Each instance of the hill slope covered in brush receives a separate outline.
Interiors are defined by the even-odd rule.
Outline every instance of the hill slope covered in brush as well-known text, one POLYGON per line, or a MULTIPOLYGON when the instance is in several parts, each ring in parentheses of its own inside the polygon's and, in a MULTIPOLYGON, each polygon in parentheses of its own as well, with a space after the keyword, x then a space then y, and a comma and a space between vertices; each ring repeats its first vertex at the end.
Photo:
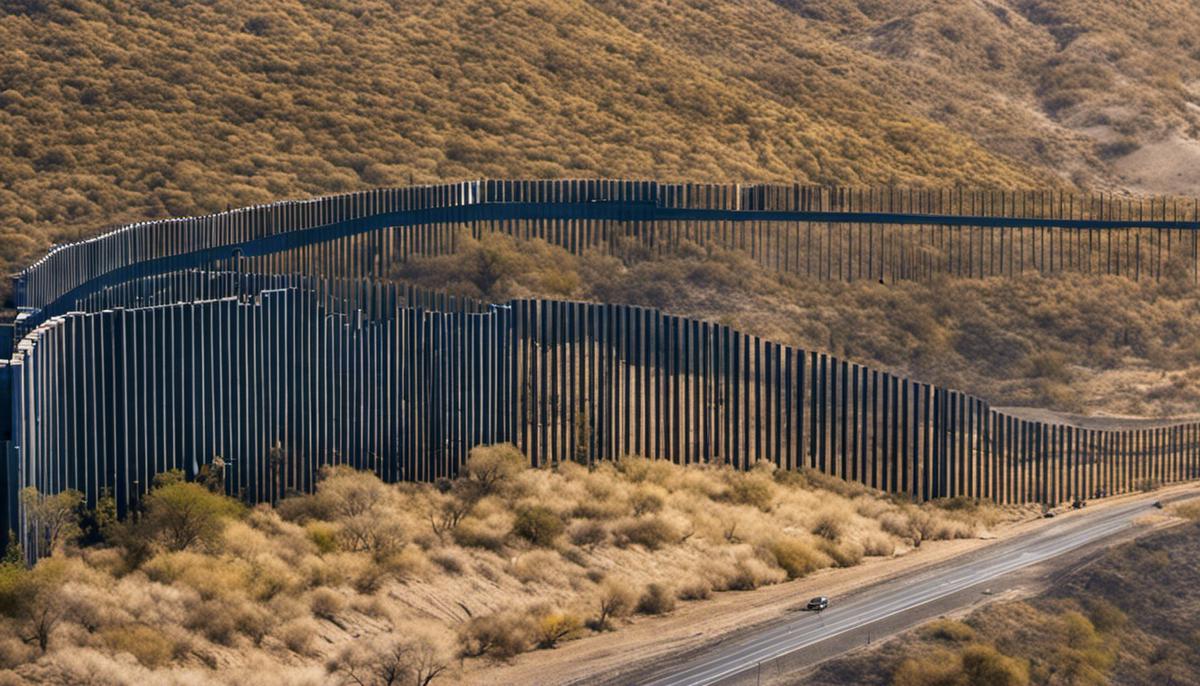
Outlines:
POLYGON ((1120 2, 861 0, 626 1, 524 0, 515 3, 358 1, 288 2, 111 3, 88 0, 20 0, 0 7, 0 266, 11 267, 49 246, 117 221, 201 212, 286 197, 385 185, 479 176, 615 176, 865 184, 1025 186, 1058 183, 1185 191, 1172 169, 1187 168, 1195 125, 1196 40, 1186 32, 1200 10, 1179 0, 1133 9, 1120 2))

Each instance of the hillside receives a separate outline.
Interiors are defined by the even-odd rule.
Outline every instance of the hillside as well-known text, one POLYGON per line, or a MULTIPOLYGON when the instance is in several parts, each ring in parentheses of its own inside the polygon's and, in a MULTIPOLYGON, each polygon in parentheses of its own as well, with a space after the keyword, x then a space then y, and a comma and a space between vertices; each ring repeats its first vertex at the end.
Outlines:
POLYGON ((1014 686, 1053 684, 1193 684, 1200 681, 1200 654, 1197 646, 1200 560, 1199 527, 1193 522, 1110 549, 1056 582, 1054 588, 1033 599, 989 605, 970 614, 963 621, 941 619, 870 650, 860 650, 822 665, 809 675, 785 681, 796 686, 830 686, 849 683, 877 686, 912 686, 938 684, 1007 684, 1014 686))
POLYGON ((628 263, 593 253, 579 257, 540 241, 523 241, 493 234, 478 242, 464 236, 459 254, 417 259, 395 267, 392 277, 432 288, 495 301, 534 296, 636 304, 730 325, 778 342, 821 351, 973 393, 996 405, 1034 406, 1060 411, 1123 415, 1194 415, 1200 376, 1200 307, 1189 283, 1166 278, 1161 283, 1076 274, 1019 279, 941 280, 931 283, 816 283, 758 268, 743 252, 706 251, 686 242, 680 249, 628 263))
MULTIPOLYGON (((172 473, 159 474, 139 516, 114 523, 110 503, 77 517, 79 492, 67 491, 30 510, 55 553, 28 571, 11 553, 0 562, 0 683, 189 684, 387 684, 427 686, 417 673, 451 684, 461 669, 476 673, 525 652, 616 629, 726 591, 743 592, 835 567, 855 567, 866 559, 899 557, 930 541, 973 538, 1030 515, 1029 508, 1004 508, 959 500, 917 505, 816 473, 706 467, 630 458, 590 469, 572 462, 545 469, 526 469, 522 455, 512 445, 475 448, 461 477, 451 483, 386 485, 373 475, 342 468, 326 470, 316 492, 249 509, 172 473)), ((221 473, 211 472, 205 486, 220 488, 221 473)))
POLYGON ((619 176, 860 184, 1026 186, 1049 183, 1191 191, 1165 170, 1164 155, 1189 159, 1195 123, 1193 81, 1200 73, 1188 27, 1200 11, 1180 0, 1132 10, 1116 0, 1095 3, 830 0, 657 1, 526 0, 518 3, 345 1, 152 4, 116 4, 83 0, 21 0, 0 9, 0 269, 23 261, 52 242, 75 238, 117 221, 209 211, 273 199, 367 187, 480 176, 619 176))

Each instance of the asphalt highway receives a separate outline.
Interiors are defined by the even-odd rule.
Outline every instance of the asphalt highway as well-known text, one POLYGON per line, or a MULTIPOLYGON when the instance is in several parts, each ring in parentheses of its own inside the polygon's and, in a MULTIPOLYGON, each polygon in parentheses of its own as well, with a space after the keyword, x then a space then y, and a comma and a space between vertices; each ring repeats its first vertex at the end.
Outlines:
MULTIPOLYGON (((1000 542, 959 559, 902 575, 856 593, 842 602, 832 597, 829 609, 820 613, 798 612, 781 621, 713 645, 680 662, 675 662, 637 682, 654 686, 698 686, 720 683, 757 668, 760 664, 816 645, 844 634, 918 608, 964 590, 1117 535, 1135 526, 1135 520, 1153 511, 1153 496, 1103 509, 1095 513, 1085 512, 1052 524, 1028 535, 1000 542)), ((1188 498, 1193 494, 1183 494, 1163 501, 1188 498)))

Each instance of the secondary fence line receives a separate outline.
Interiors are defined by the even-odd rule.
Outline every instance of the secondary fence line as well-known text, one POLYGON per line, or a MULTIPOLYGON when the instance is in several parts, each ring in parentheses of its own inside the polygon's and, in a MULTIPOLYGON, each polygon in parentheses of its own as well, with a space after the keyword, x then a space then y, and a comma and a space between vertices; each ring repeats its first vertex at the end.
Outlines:
POLYGON ((238 210, 213 216, 133 225, 81 243, 61 246, 17 276, 16 298, 23 309, 12 359, 0 360, 0 449, 7 455, 1 511, 33 555, 40 545, 16 495, 28 485, 46 494, 77 487, 91 504, 111 493, 122 514, 137 506, 156 473, 177 467, 192 476, 219 455, 226 463, 226 492, 256 503, 311 489, 321 464, 349 464, 391 481, 451 478, 474 445, 511 440, 537 465, 617 459, 630 453, 685 463, 716 463, 744 469, 766 460, 783 469, 811 469, 917 500, 955 496, 1054 504, 1126 492, 1146 484, 1194 479, 1200 470, 1196 423, 1108 431, 1023 419, 992 409, 983 399, 818 353, 775 343, 717 324, 624 305, 525 299, 492 305, 391 283, 389 270, 414 256, 448 254, 491 233, 545 241, 577 254, 595 249, 631 261, 693 245, 744 252, 762 266, 821 280, 967 278, 1067 271, 1196 281, 1195 204, 1160 201, 1139 205, 1053 194, 910 192, 616 181, 482 182, 383 190, 238 210))
POLYGON ((674 248, 682 241, 746 251, 762 265, 819 279, 927 279, 939 274, 973 278, 1070 271, 1158 279, 1173 269, 1198 279, 1197 201, 1165 198, 1131 199, 1102 195, 1078 196, 1055 191, 999 191, 863 189, 613 180, 508 181, 482 180, 432 186, 375 190, 246 208, 207 216, 134 223, 87 240, 58 246, 15 277, 14 292, 18 307, 43 318, 67 311, 69 303, 93 290, 139 276, 205 266, 239 254, 315 268, 314 247, 325 242, 324 253, 340 253, 348 259, 404 260, 413 254, 439 254, 455 249, 457 227, 467 225, 475 236, 491 230, 526 238, 540 238, 576 253, 598 249, 616 253, 674 248))

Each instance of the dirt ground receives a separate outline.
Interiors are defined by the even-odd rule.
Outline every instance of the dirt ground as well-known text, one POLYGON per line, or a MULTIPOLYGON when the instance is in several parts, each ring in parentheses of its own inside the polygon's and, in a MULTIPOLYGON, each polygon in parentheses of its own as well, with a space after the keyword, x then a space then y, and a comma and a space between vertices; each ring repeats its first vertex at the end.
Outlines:
MULTIPOLYGON (((1116 497, 1092 504, 1085 511, 1068 511, 1053 520, 1032 517, 1001 526, 974 539, 928 542, 917 548, 891 558, 873 558, 856 567, 822 570, 802 579, 744 592, 718 592, 710 600, 685 603, 668 616, 635 619, 611 633, 594 635, 560 645, 556 650, 541 650, 523 654, 507 664, 473 659, 465 662, 462 683, 482 685, 519 684, 556 685, 576 682, 594 675, 627 670, 631 665, 664 655, 696 648, 718 639, 727 633, 776 618, 804 604, 811 596, 824 595, 835 598, 854 589, 954 557, 974 553, 996 541, 1026 534, 1054 522, 1085 515, 1146 495, 1141 493, 1116 497)), ((1185 484, 1159 490, 1161 496, 1196 489, 1195 484, 1185 484)))

